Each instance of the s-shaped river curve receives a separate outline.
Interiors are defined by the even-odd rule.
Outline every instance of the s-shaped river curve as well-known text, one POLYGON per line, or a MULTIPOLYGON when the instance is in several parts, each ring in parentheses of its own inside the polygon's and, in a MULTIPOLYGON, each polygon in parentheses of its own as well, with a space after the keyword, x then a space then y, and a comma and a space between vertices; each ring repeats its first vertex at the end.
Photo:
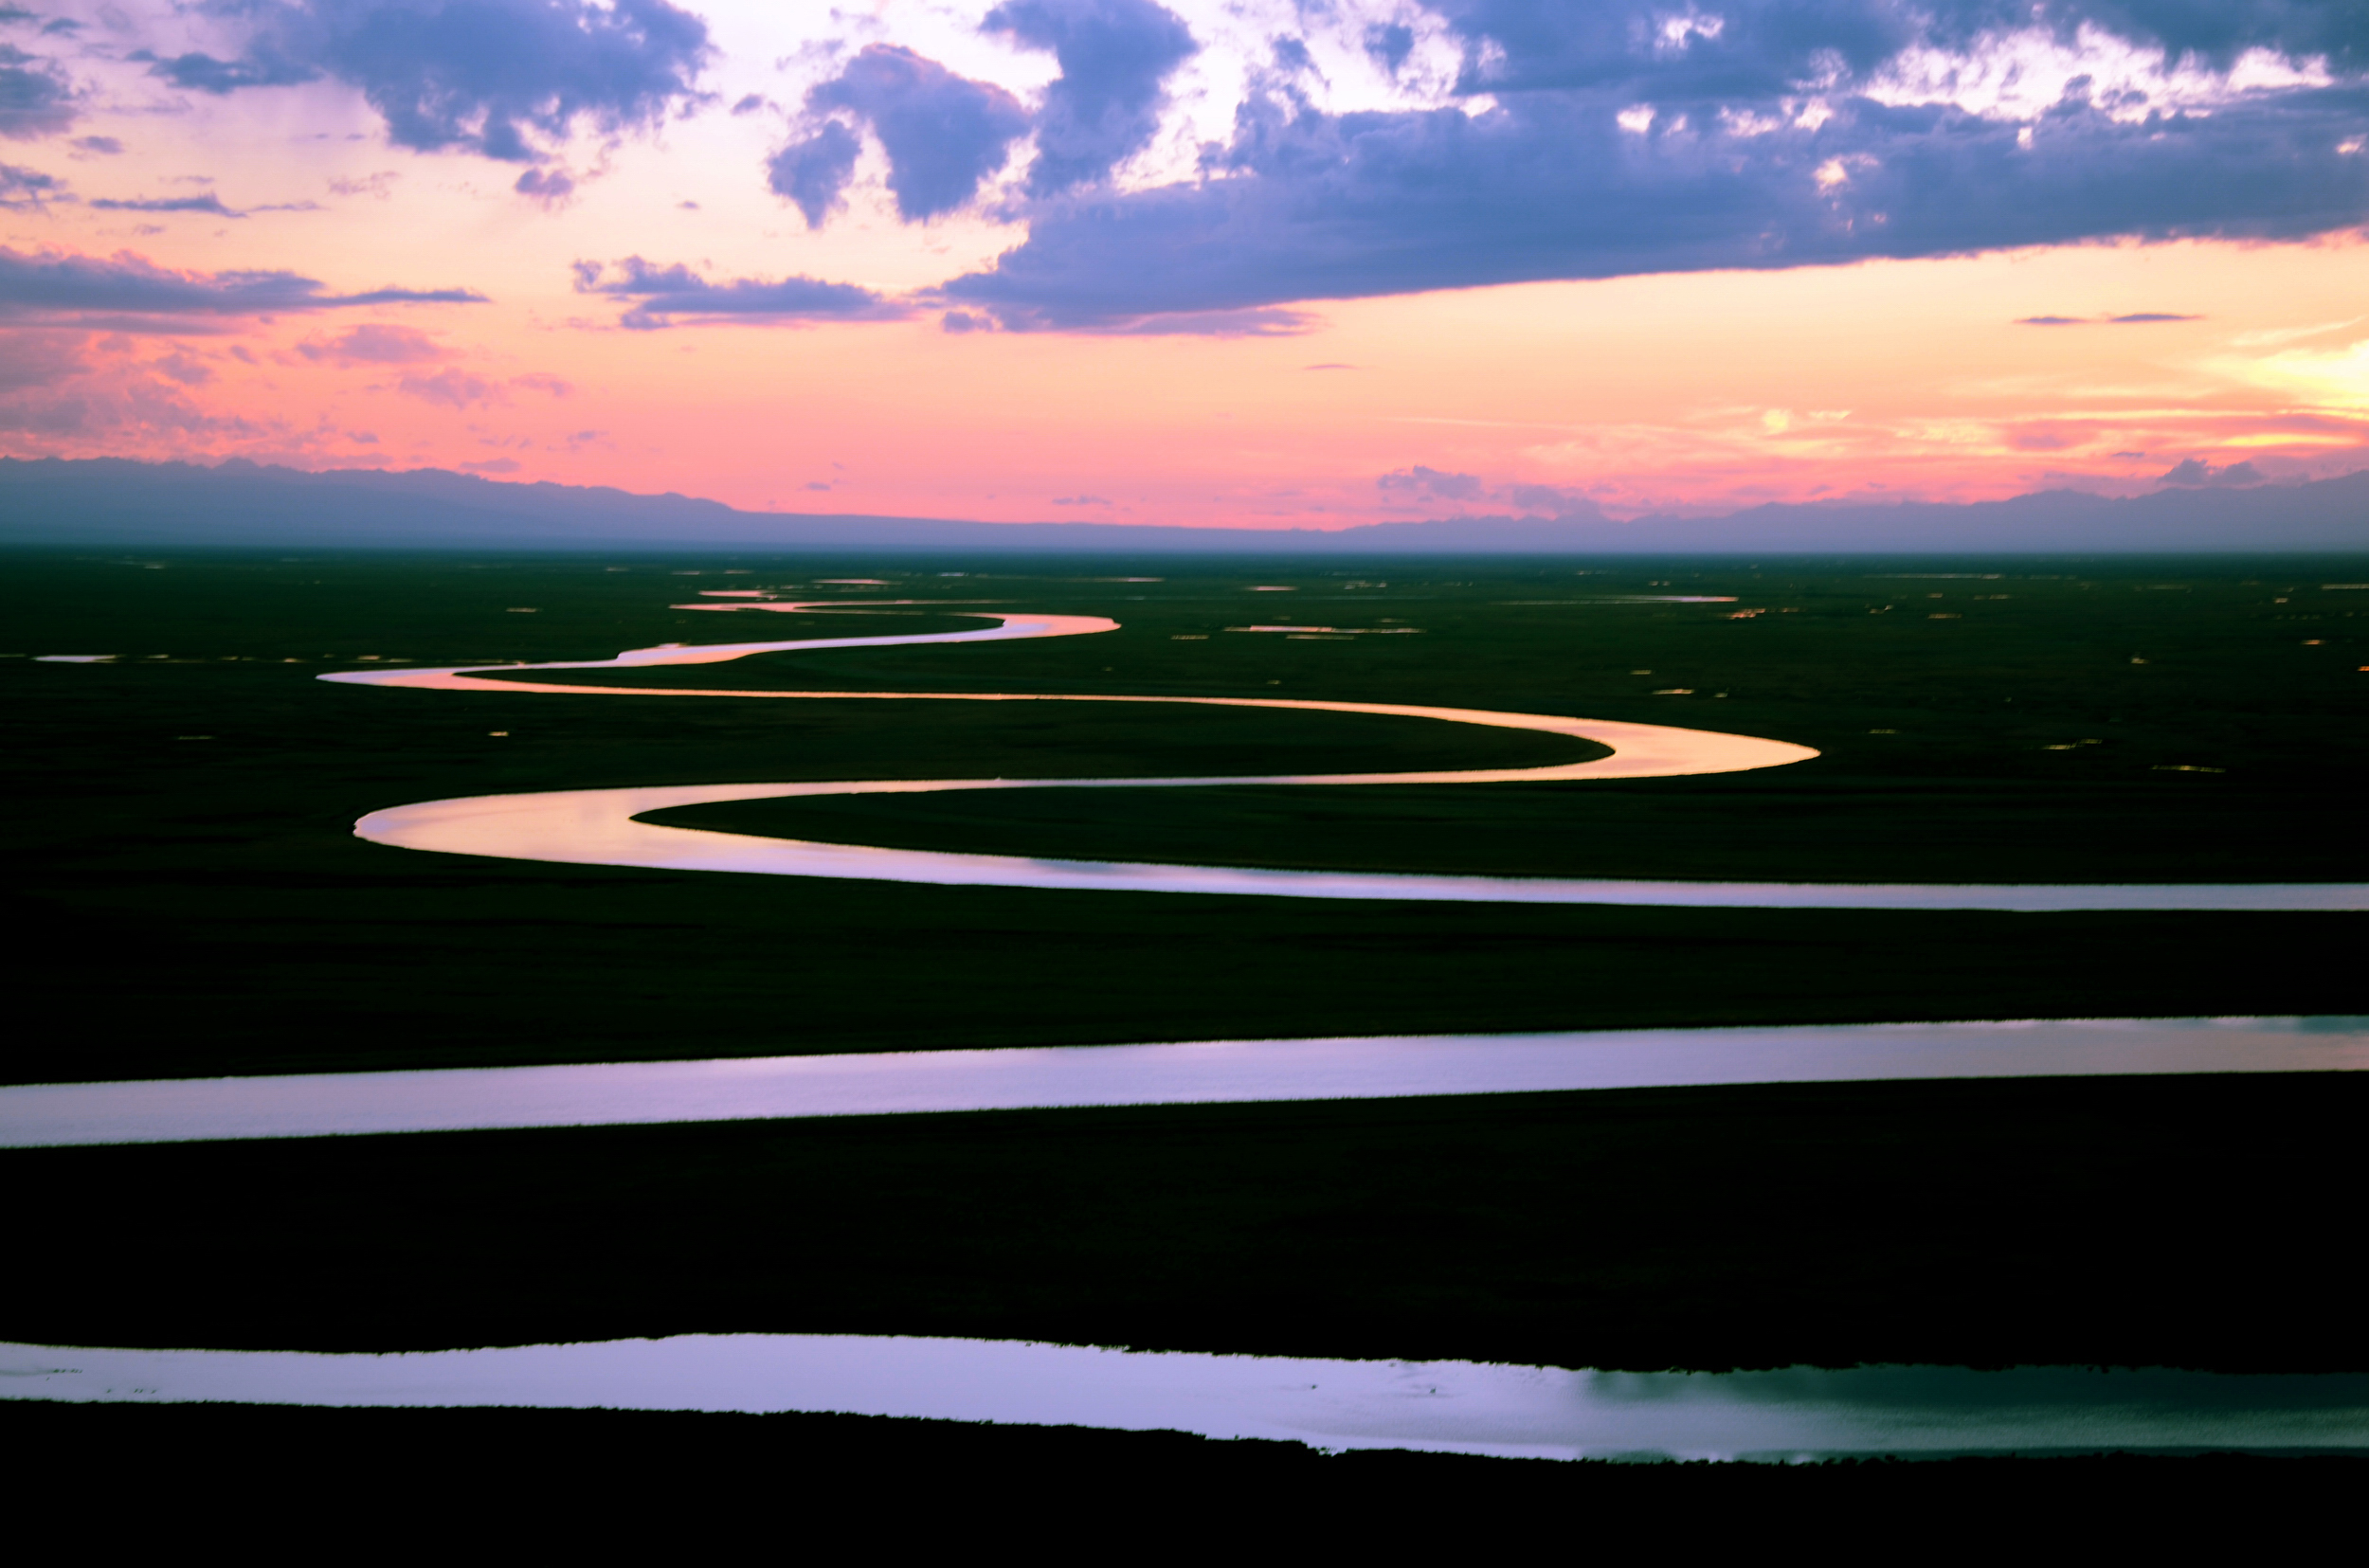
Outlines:
MULTIPOLYGON (((959 611, 998 624, 971 632, 646 647, 606 660, 336 672, 317 677, 336 683, 512 694, 829 700, 1135 703, 1368 713, 1564 734, 1608 748, 1612 754, 1583 762, 1529 768, 1211 777, 898 780, 700 784, 464 797, 390 807, 360 818, 354 834, 374 843, 432 852, 554 862, 967 886, 1423 901, 1731 907, 2041 910, 2369 910, 2369 884, 1858 884, 1617 880, 1299 871, 1031 858, 774 838, 651 824, 641 817, 675 807, 765 799, 1004 789, 1543 783, 1720 773, 1782 766, 1817 757, 1816 749, 1775 740, 1674 727, 1456 708, 1268 697, 749 690, 608 686, 486 678, 489 672, 647 667, 724 662, 761 653, 1090 635, 1118 629, 1105 617, 959 611)), ((848 602, 744 603, 677 605, 675 609, 796 611, 858 608, 848 602)))

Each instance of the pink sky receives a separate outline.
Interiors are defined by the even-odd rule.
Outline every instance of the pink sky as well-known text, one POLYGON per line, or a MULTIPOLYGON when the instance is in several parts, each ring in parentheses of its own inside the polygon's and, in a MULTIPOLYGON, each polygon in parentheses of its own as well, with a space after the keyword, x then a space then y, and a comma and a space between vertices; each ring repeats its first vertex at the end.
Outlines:
MULTIPOLYGON (((939 288, 1023 243, 1055 208, 1024 189, 1032 146, 1023 136, 975 196, 921 223, 902 219, 884 145, 869 141, 822 227, 767 185, 768 159, 809 132, 850 47, 885 39, 1039 117, 1058 63, 933 11, 885 7, 831 50, 815 48, 838 14, 802 8, 695 7, 712 40, 697 98, 602 128, 597 106, 541 133, 532 160, 401 144, 352 69, 222 93, 187 88, 147 58, 266 59, 233 23, 164 9, 58 11, 81 26, 0 34, 68 94, 55 117, 0 147, 19 180, 0 241, 21 271, 78 257, 228 286, 232 273, 294 272, 334 297, 385 288, 474 291, 483 301, 145 313, 0 300, 0 454, 454 468, 495 477, 684 493, 766 510, 1268 527, 1600 507, 1617 515, 1862 495, 1975 500, 2060 485, 2135 495, 2186 459, 2295 479, 2369 467, 2369 254, 2344 222, 2301 237, 2140 241, 2107 235, 1925 258, 1492 283, 1482 254, 1468 284, 1304 300, 1271 291, 1248 310, 1032 330, 948 331, 939 288), (636 296, 586 292, 573 266, 632 256, 712 281, 806 278, 867 288, 886 302, 867 319, 662 315, 656 331, 620 325, 636 296)), ((1103 175, 1114 199, 1179 186, 1171 150, 1225 119, 1212 104, 1260 81, 1218 13, 1178 8, 1202 50, 1162 81, 1155 131, 1103 175)), ((1433 24, 1383 88, 1334 63, 1336 111, 1490 114, 1492 103, 1414 76, 1449 33, 1431 11, 1381 8, 1433 24)), ((2152 90, 2265 94, 2340 71, 2322 58, 2257 51, 2215 77, 2159 63, 2152 90)), ((1817 190, 1876 178, 1840 157, 1817 165, 1817 190)), ((2030 105, 1968 104, 2006 125, 2030 105)))

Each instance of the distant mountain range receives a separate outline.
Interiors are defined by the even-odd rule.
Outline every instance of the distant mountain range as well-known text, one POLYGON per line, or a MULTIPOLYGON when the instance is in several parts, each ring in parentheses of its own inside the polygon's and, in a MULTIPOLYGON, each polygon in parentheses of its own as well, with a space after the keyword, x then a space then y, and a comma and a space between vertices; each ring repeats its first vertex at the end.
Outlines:
POLYGON ((680 495, 641 496, 614 489, 500 482, 439 470, 305 472, 231 460, 214 467, 129 460, 0 460, 0 543, 126 548, 212 547, 535 550, 720 548, 765 550, 1025 551, 1103 555, 1166 553, 1334 556, 1426 554, 1927 553, 2343 551, 2369 550, 2369 470, 2314 483, 2227 489, 2166 489, 2126 500, 2053 490, 1997 502, 1769 505, 1712 517, 1483 517, 1363 525, 1338 531, 1198 529, 1094 523, 1001 523, 902 517, 746 512, 680 495))

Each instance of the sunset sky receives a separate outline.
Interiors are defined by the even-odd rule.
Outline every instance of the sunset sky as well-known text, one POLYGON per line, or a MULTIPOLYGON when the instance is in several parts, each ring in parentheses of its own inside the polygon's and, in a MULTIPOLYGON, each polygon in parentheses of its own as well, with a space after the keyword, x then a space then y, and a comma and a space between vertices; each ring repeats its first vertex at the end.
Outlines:
POLYGON ((0 0, 0 454, 417 468, 697 495, 750 508, 975 518, 1319 527, 1455 514, 1617 515, 1865 496, 1972 500, 2062 485, 2113 494, 2330 477, 2369 463, 2369 7, 2359 0, 1604 0, 879 1, 871 7, 730 0, 130 0, 94 5, 0 0))

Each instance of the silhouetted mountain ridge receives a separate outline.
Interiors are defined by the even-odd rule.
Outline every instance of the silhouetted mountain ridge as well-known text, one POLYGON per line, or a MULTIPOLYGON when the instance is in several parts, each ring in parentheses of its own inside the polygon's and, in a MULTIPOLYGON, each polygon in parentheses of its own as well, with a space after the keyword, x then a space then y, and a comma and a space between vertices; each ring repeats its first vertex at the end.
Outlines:
POLYGON ((2165 489, 2126 500, 2059 489, 1980 503, 1772 504, 1708 517, 1488 516, 1363 525, 1342 530, 1221 530, 1082 522, 1001 524, 954 519, 747 512, 675 493, 647 496, 611 488, 498 481, 441 470, 307 472, 232 460, 216 466, 113 460, 0 460, 0 543, 113 547, 231 547, 515 550, 705 548, 1239 554, 1965 552, 2336 550, 2369 550, 2369 470, 2311 483, 2231 489, 2165 489))

